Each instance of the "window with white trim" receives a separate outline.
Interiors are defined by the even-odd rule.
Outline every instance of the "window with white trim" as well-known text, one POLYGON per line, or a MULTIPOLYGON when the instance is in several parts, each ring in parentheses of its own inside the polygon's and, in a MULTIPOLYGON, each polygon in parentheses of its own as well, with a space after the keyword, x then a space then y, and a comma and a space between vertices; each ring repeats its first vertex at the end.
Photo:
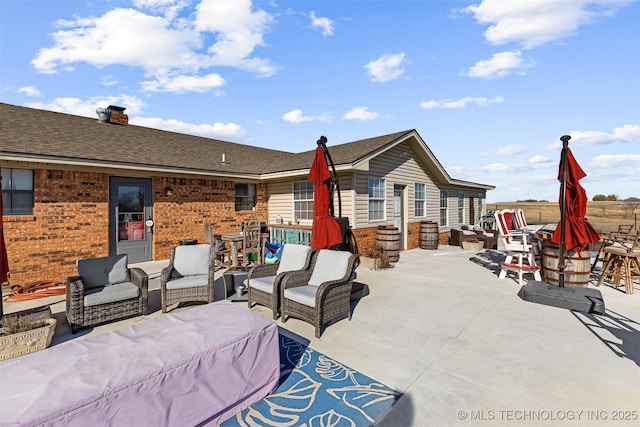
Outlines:
POLYGON ((1 176, 3 211, 3 215, 29 215, 33 214, 34 202, 34 177, 33 170, 29 169, 1 168, 1 176))
POLYGON ((426 185, 423 183, 415 183, 414 188, 414 203, 415 207, 414 212, 415 217, 426 217, 426 185))
POLYGON ((381 178, 369 177, 368 180, 368 194, 369 198, 368 205, 368 217, 370 221, 381 220, 385 220, 385 202, 386 198, 385 193, 385 180, 381 178))
POLYGON ((301 220, 313 220, 313 210, 314 186, 312 181, 308 180, 309 181, 298 181, 293 183, 294 218, 301 220))
POLYGON ((464 220, 464 192, 458 192, 458 223, 462 225, 465 221, 464 220))
POLYGON ((448 191, 446 190, 441 190, 440 195, 440 226, 447 226, 448 224, 448 191))

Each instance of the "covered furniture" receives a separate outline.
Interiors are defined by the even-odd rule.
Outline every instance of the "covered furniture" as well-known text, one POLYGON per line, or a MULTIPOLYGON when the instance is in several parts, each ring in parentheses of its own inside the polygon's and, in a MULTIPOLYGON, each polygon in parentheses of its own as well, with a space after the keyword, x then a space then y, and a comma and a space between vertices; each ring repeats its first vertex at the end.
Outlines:
POLYGON ((306 270, 310 268, 314 251, 310 246, 291 243, 288 243, 283 246, 279 260, 276 264, 266 264, 254 266, 249 272, 247 281, 248 289, 248 307, 258 304, 271 308, 273 313, 273 320, 277 319, 280 314, 280 291, 281 283, 285 275, 293 271, 306 270))
POLYGON ((169 265, 162 270, 160 277, 162 313, 166 313, 168 306, 182 302, 200 302, 211 303, 214 299, 214 280, 216 251, 210 244, 198 244, 196 245, 182 245, 171 249, 169 265))
POLYGON ((77 267, 78 275, 67 278, 66 285, 66 317, 74 333, 81 327, 94 325, 139 315, 146 315, 148 302, 148 276, 141 268, 128 268, 128 256, 124 254, 112 256, 77 260, 77 267))
POLYGON ((534 279, 540 281, 541 277, 540 272, 541 268, 536 261, 536 251, 538 251, 537 243, 532 241, 532 236, 529 232, 518 229, 514 211, 508 210, 494 212, 495 220, 503 246, 507 253, 503 262, 500 262, 501 271, 499 275, 501 279, 505 278, 509 271, 515 272, 518 276, 518 281, 521 286, 523 283, 523 274, 529 273, 534 275, 534 279))
POLYGON ((358 256, 349 252, 320 249, 314 258, 311 269, 304 271, 298 271, 287 274, 282 281, 281 289, 281 312, 283 323, 290 317, 298 318, 315 326, 315 337, 320 337, 322 327, 331 322, 347 317, 351 320, 350 301, 351 290, 358 260, 358 256))
POLYGON ((164 316, 116 330, 59 345, 0 364, 3 392, 0 396, 2 425, 107 426, 181 426, 216 425, 267 396, 278 386, 280 372, 280 363, 277 324, 225 300, 164 316))

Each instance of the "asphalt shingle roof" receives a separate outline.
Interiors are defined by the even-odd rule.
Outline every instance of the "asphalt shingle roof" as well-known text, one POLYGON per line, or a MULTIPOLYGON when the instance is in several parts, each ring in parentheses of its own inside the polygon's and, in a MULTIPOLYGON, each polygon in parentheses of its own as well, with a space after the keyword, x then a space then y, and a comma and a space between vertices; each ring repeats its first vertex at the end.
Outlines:
MULTIPOLYGON (((300 153, 292 153, 139 126, 100 123, 97 119, 0 103, 0 153, 7 155, 49 158, 72 161, 101 162, 107 164, 160 167, 186 171, 256 175, 297 170, 309 168, 313 159, 314 149, 300 153), (223 152, 228 164, 222 164, 223 152)), ((333 146, 329 145, 330 155, 336 165, 353 163, 399 138, 410 130, 333 146)))

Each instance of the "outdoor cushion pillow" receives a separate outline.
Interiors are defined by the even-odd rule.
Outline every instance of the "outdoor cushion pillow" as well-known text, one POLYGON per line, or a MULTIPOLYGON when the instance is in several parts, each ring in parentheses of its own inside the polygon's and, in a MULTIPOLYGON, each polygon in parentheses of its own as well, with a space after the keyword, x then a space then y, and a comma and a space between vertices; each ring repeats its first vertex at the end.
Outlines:
POLYGON ((316 298, 316 294, 318 290, 317 286, 306 285, 287 289, 285 289, 284 294, 285 298, 292 300, 304 305, 311 307, 315 307, 316 298))
POLYGON ((90 289, 85 295, 83 303, 85 307, 101 305, 130 299, 139 297, 140 290, 137 286, 130 282, 125 282, 103 287, 90 289))
POLYGON ((176 247, 173 266, 174 270, 181 276, 201 275, 207 275, 209 270, 209 266, 211 258, 211 245, 207 244, 199 244, 197 245, 184 245, 176 247))
POLYGON ((301 270, 304 268, 308 253, 313 249, 310 246, 298 244, 289 243, 284 245, 280 258, 279 264, 276 275, 283 272, 290 271, 301 270))
POLYGON ((208 274, 204 275, 189 275, 187 276, 169 280, 166 285, 166 289, 181 289, 206 286, 208 285, 208 274))
POLYGON ((275 276, 267 276, 265 277, 253 278, 248 281, 250 287, 266 293, 273 293, 274 287, 275 276))
POLYGON ((127 265, 128 261, 127 253, 113 256, 99 258, 83 259, 77 261, 77 265, 78 273, 82 280, 85 289, 98 288, 107 285, 120 283, 129 281, 129 274, 127 265))
POLYGON ((311 277, 310 278, 308 284, 314 286, 319 286, 324 282, 342 279, 346 275, 350 257, 352 254, 346 251, 338 251, 323 249, 318 252, 318 253, 311 277))

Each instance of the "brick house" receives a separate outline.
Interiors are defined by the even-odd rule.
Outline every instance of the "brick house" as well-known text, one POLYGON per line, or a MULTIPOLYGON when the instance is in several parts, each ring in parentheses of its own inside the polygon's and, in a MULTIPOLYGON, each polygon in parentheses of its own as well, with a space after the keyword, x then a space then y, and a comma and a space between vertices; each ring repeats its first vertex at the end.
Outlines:
MULTIPOLYGON (((0 162, 5 210, 2 217, 11 273, 10 283, 18 285, 45 279, 60 280, 74 274, 76 259, 128 252, 131 262, 166 259, 170 249, 184 239, 203 239, 203 221, 212 222, 216 234, 240 230, 245 220, 258 220, 271 226, 277 222, 297 228, 310 228, 312 221, 312 186, 306 177, 312 162, 315 145, 303 153, 292 153, 131 125, 127 125, 127 116, 115 107, 113 119, 94 119, 0 103, 0 162)), ((493 186, 457 180, 450 177, 414 129, 329 147, 339 178, 343 217, 347 217, 364 255, 372 249, 378 225, 396 225, 400 231, 401 249, 417 248, 420 222, 437 221, 442 238, 458 223, 477 223, 485 208, 485 195, 493 186)))

